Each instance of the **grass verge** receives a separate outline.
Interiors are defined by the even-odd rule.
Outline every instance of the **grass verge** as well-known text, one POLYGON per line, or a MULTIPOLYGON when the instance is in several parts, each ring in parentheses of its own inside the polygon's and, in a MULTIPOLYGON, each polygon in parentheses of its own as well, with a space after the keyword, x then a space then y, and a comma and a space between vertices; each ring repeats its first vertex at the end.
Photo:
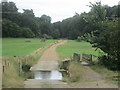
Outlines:
POLYGON ((77 82, 84 79, 84 75, 88 74, 87 73, 87 69, 78 63, 76 62, 72 62, 74 63, 70 63, 69 67, 69 71, 70 75, 69 80, 71 82, 77 82))
POLYGON ((114 78, 114 76, 118 76, 118 73, 120 72, 114 71, 109 70, 103 66, 98 65, 94 65, 89 67, 93 68, 92 69, 100 74, 105 77, 105 79, 109 82, 117 85, 118 83, 118 79, 116 78, 114 78))

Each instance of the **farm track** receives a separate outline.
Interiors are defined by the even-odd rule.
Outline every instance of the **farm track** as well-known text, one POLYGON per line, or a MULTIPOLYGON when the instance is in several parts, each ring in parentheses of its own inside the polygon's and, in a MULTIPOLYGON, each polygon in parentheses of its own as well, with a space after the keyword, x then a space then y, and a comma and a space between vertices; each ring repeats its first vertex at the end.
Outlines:
MULTIPOLYGON (((83 81, 78 82, 76 83, 72 83, 69 85, 66 83, 61 81, 55 80, 42 80, 28 79, 28 80, 24 82, 25 86, 25 88, 117 88, 117 86, 109 83, 105 80, 105 78, 93 70, 88 66, 83 66, 87 69, 88 73, 88 74, 84 76, 85 80, 83 81)), ((32 67, 31 68, 32 71, 35 71, 40 70, 45 71, 58 70, 58 60, 59 60, 58 56, 56 52, 56 47, 60 45, 62 45, 67 41, 64 41, 57 43, 53 45, 44 52, 37 64, 32 67)))
POLYGON ((84 81, 79 83, 76 85, 74 86, 81 88, 117 88, 119 87, 106 81, 105 77, 104 77, 90 68, 91 67, 84 65, 86 66, 82 65, 87 69, 87 73, 88 74, 84 75, 84 81))
MULTIPOLYGON (((38 71, 36 70, 45 71, 58 70, 58 60, 59 60, 58 56, 56 52, 56 47, 65 43, 67 41, 65 40, 63 41, 62 41, 53 45, 48 49, 44 52, 37 64, 32 67, 31 66, 31 71, 38 71)), ((29 80, 25 81, 25 88, 69 88, 69 85, 66 83, 56 80, 42 80, 28 79, 29 80)))

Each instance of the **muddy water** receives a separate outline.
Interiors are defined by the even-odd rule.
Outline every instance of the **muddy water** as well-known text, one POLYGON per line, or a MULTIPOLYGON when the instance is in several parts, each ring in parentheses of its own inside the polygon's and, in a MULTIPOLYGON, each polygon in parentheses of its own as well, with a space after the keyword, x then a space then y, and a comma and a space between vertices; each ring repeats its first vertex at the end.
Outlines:
POLYGON ((51 70, 53 71, 36 71, 32 72, 31 76, 32 75, 30 78, 27 79, 32 79, 45 80, 62 80, 63 78, 62 73, 56 70, 51 70))

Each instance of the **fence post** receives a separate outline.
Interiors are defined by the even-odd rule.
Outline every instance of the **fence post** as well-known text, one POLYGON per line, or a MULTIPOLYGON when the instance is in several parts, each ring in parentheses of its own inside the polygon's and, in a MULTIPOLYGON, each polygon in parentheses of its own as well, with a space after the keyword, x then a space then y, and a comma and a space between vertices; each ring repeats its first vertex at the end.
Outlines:
POLYGON ((90 61, 92 61, 92 54, 90 54, 90 61))
POLYGON ((91 62, 92 60, 92 54, 84 54, 83 52, 82 56, 82 60, 89 61, 91 62))
POLYGON ((77 60, 75 61, 80 62, 80 54, 74 53, 73 56, 73 60, 77 60))
POLYGON ((3 66, 3 69, 2 67, 3 70, 3 74, 5 71, 5 66, 3 66))
POLYGON ((19 58, 18 62, 19 60, 19 75, 21 75, 22 69, 22 60, 21 62, 22 58, 21 60, 19 58))

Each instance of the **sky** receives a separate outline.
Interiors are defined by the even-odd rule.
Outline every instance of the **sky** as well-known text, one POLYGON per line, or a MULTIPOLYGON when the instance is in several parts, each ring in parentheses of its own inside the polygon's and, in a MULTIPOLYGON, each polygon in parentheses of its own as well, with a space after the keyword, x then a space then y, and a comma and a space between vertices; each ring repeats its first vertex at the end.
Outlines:
POLYGON ((41 17, 41 15, 45 14, 51 17, 52 18, 52 22, 61 21, 64 19, 74 16, 76 12, 80 14, 80 13, 85 12, 89 12, 90 10, 90 8, 86 5, 90 5, 89 1, 90 2, 94 3, 96 1, 101 1, 103 5, 107 5, 106 4, 110 6, 118 5, 118 3, 120 0, 7 0, 9 1, 13 1, 15 3, 19 10, 19 12, 22 12, 24 8, 25 9, 33 9, 34 13, 36 17, 41 17))

